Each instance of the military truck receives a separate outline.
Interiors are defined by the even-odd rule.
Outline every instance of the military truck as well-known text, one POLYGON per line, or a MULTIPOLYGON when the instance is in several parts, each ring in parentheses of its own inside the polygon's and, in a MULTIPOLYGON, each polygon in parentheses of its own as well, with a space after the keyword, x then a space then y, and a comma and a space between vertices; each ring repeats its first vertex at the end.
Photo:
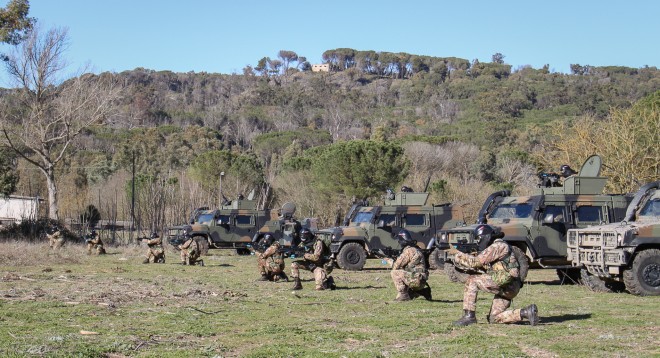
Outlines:
MULTIPOLYGON (((566 235, 569 229, 585 227, 619 221, 623 218, 631 196, 602 194, 607 178, 600 177, 601 159, 597 155, 587 159, 578 173, 552 185, 539 187, 532 196, 512 196, 508 190, 493 193, 487 198, 478 214, 477 224, 440 231, 436 245, 440 248, 448 243, 463 252, 475 253, 479 251, 479 244, 472 235, 478 225, 489 224, 504 234, 503 240, 512 245, 513 252, 521 266, 520 271, 521 279, 525 278, 530 267, 535 268, 556 269, 562 283, 579 283, 580 271, 572 266, 567 257, 566 235)), ((450 279, 455 282, 464 282, 467 277, 466 273, 459 270, 452 264, 452 257, 444 253, 445 271, 450 279)), ((481 243, 485 248, 489 243, 481 243)))
POLYGON ((300 229, 304 226, 313 230, 317 229, 316 219, 305 219, 301 221, 296 220, 293 216, 296 210, 295 204, 285 203, 279 211, 269 209, 257 210, 257 201, 250 196, 246 199, 241 198, 233 201, 226 200, 219 209, 201 208, 192 213, 190 224, 167 228, 168 236, 167 240, 170 244, 176 247, 184 242, 186 230, 196 240, 200 243, 202 254, 206 254, 209 249, 236 249, 239 254, 249 254, 253 237, 260 232, 272 232, 283 246, 298 245, 300 229))
POLYGON ((435 247, 429 244, 437 231, 443 228, 453 227, 464 222, 462 211, 448 204, 432 205, 427 204, 429 193, 423 192, 398 192, 388 191, 382 205, 370 206, 363 202, 353 205, 347 214, 341 226, 329 228, 317 231, 316 235, 329 242, 332 255, 339 267, 346 270, 361 270, 365 265, 367 258, 376 258, 385 256, 394 257, 400 253, 401 248, 394 236, 402 229, 407 229, 433 262, 435 247))
POLYGON ((576 268, 583 268, 582 273, 583 283, 594 291, 609 291, 616 290, 623 284, 630 293, 643 296, 660 295, 660 180, 642 186, 635 195, 629 206, 624 219, 620 222, 581 229, 572 229, 568 231, 568 258, 576 268))

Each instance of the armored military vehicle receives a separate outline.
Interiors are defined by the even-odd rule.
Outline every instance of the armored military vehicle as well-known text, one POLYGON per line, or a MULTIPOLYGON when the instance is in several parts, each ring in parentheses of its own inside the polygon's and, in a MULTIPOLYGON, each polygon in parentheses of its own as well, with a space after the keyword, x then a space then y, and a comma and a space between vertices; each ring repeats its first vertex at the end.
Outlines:
POLYGON ((367 258, 373 258, 386 256, 393 257, 398 255, 401 249, 395 236, 401 229, 407 229, 423 250, 433 259, 435 252, 435 246, 428 246, 436 232, 442 228, 452 227, 464 221, 462 213, 459 208, 455 208, 448 204, 434 205, 427 204, 429 193, 405 191, 396 193, 388 191, 383 204, 376 206, 370 206, 365 203, 360 203, 353 205, 346 216, 342 225, 317 231, 316 235, 330 243, 330 249, 339 267, 346 270, 360 270, 364 267, 367 258))
MULTIPOLYGON (((524 279, 530 266, 549 269, 556 269, 560 280, 565 283, 578 283, 580 276, 580 271, 572 266, 567 257, 566 234, 570 228, 580 228, 623 220, 631 196, 602 194, 607 178, 600 176, 601 159, 597 155, 587 159, 578 174, 565 178, 562 183, 552 180, 553 184, 540 186, 532 196, 511 196, 509 191, 502 191, 491 194, 486 200, 478 214, 477 224, 445 230, 439 232, 438 248, 443 243, 448 243, 463 252, 479 252, 479 244, 473 236, 474 230, 478 225, 487 224, 502 232, 505 240, 513 247, 513 252, 521 266, 521 278, 524 279)), ((445 271, 451 280, 464 282, 466 274, 456 269, 451 262, 452 257, 444 253, 445 271)), ((489 243, 481 243, 485 248, 489 243)))
POLYGON ((263 209, 265 210, 257 210, 257 202, 250 195, 247 199, 240 199, 224 202, 220 209, 214 209, 202 208, 195 211, 192 216, 190 224, 172 227, 168 228, 168 242, 176 247, 185 241, 185 233, 187 232, 200 243, 203 255, 207 253, 208 249, 236 249, 239 254, 249 254, 253 237, 260 232, 272 232, 283 246, 298 245, 299 231, 304 226, 313 230, 317 228, 315 219, 305 219, 301 222, 293 218, 296 208, 295 204, 285 203, 280 210, 263 209))
POLYGON ((608 291, 615 290, 623 283, 629 292, 636 295, 660 295, 660 180, 642 186, 635 195, 627 210, 625 218, 620 222, 581 229, 572 229, 568 231, 568 259, 572 261, 573 267, 582 268, 583 284, 596 291, 608 291))

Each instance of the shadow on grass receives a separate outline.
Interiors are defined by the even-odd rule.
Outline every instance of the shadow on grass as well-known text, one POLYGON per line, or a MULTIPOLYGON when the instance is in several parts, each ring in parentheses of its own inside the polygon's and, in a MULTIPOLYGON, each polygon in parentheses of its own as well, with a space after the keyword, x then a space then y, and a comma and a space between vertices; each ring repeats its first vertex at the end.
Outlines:
POLYGON ((385 267, 375 267, 363 268, 362 271, 391 271, 391 268, 389 267, 383 266, 385 267))
POLYGON ((544 317, 539 317, 542 324, 553 323, 562 323, 567 321, 582 320, 588 319, 592 316, 589 312, 588 314, 567 314, 558 316, 544 317))
POLYGON ((350 287, 342 286, 338 286, 337 285, 336 290, 345 290, 364 289, 383 289, 388 287, 382 286, 376 286, 368 285, 366 286, 354 286, 350 287))
POLYGON ((551 281, 527 281, 523 284, 528 285, 539 285, 556 286, 560 286, 564 285, 569 286, 575 286, 579 285, 577 283, 569 282, 565 281, 563 282, 559 280, 555 280, 551 281))
POLYGON ((462 300, 445 300, 437 299, 433 299, 429 301, 431 302, 442 303, 461 303, 464 301, 462 300))

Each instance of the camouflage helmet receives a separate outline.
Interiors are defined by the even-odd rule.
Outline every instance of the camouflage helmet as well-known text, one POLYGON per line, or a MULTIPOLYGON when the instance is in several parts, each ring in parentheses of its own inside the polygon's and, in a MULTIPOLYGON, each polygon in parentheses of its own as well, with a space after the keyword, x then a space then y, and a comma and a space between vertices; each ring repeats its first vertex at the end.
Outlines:
POLYGON ((482 251, 488 247, 495 239, 505 236, 498 230, 489 225, 480 225, 475 228, 474 233, 474 240, 478 243, 479 247, 479 251, 482 251))
POLYGON ((46 232, 51 235, 58 231, 59 229, 57 225, 58 224, 51 224, 46 227, 46 232))
POLYGON ((263 236, 262 241, 264 245, 269 246, 273 244, 275 240, 275 239, 272 233, 265 233, 263 236))
POLYGON ((563 164, 565 165, 561 165, 560 170, 562 177, 566 178, 572 175, 577 174, 569 165, 563 164))
POLYGON ((312 240, 313 236, 313 235, 309 228, 304 227, 304 228, 301 229, 300 234, 300 238, 302 243, 307 243, 312 240))
POLYGON ((416 244, 415 239, 414 241, 409 231, 405 229, 402 229, 397 235, 397 239, 402 249, 403 248, 407 246, 412 246, 416 244))

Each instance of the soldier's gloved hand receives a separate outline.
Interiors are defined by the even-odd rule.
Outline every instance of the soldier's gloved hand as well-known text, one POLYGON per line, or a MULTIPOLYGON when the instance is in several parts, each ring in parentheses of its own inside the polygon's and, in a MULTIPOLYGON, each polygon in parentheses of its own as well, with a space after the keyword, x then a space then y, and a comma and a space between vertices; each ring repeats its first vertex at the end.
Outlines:
POLYGON ((447 254, 451 255, 455 255, 459 253, 460 251, 454 247, 452 247, 444 252, 448 253, 447 254))

